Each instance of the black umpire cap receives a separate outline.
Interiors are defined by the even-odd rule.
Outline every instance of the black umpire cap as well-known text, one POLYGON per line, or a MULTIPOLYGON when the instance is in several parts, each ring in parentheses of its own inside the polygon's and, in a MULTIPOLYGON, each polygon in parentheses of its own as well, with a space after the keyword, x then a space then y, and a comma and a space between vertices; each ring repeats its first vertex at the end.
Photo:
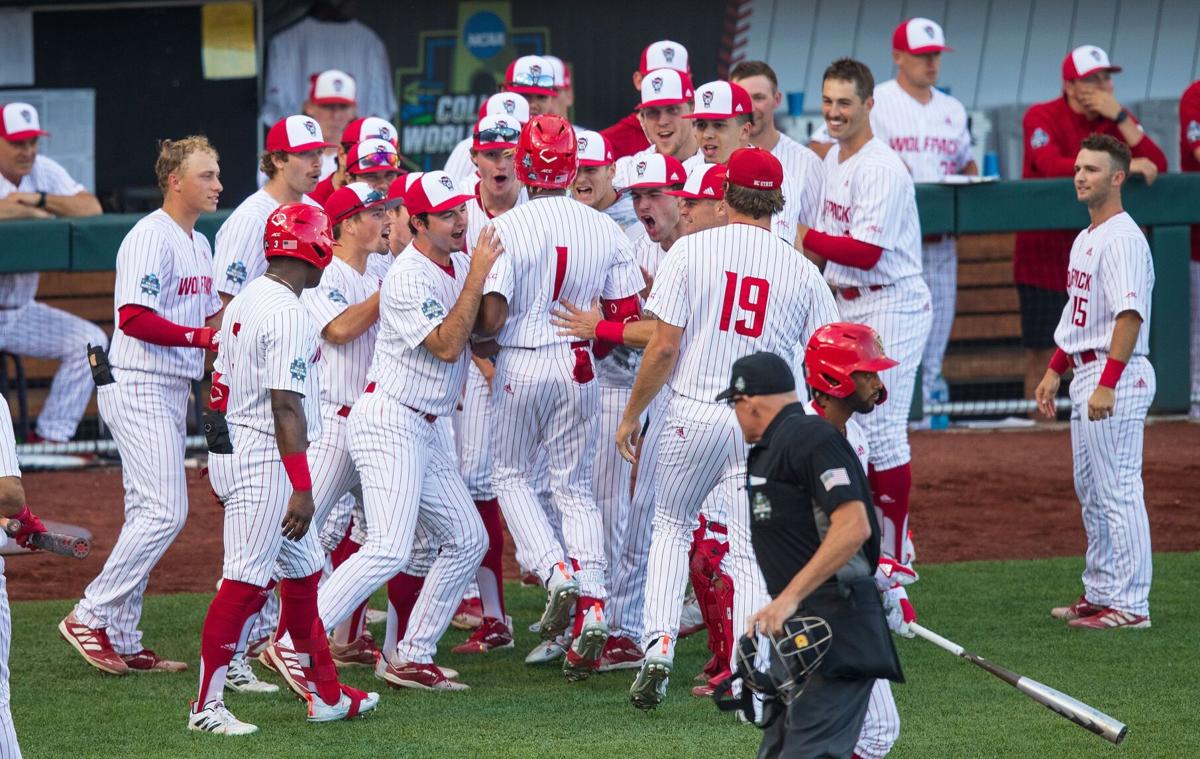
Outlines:
POLYGON ((729 387, 716 397, 715 401, 726 401, 736 396, 769 395, 790 392, 796 389, 795 380, 792 369, 781 357, 773 353, 760 351, 743 357, 734 362, 729 387))

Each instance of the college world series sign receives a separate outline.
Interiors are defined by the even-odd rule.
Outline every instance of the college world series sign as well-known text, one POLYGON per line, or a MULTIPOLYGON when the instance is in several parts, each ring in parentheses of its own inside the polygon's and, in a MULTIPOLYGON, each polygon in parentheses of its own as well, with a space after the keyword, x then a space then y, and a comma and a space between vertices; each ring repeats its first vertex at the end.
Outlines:
POLYGON ((458 4, 458 25, 456 30, 423 31, 419 35, 416 67, 397 69, 395 78, 400 106, 401 152, 422 170, 440 169, 454 145, 470 136, 482 102, 502 85, 507 65, 519 55, 543 53, 548 50, 549 32, 546 27, 513 28, 511 21, 511 4, 507 2, 463 2, 458 4))

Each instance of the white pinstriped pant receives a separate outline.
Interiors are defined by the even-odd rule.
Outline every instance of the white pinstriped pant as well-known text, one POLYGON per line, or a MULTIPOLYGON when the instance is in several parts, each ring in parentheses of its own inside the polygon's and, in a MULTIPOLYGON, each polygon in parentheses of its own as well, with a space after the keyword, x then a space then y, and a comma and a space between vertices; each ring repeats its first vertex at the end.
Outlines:
POLYGON ((1082 518, 1088 540, 1085 570, 1082 577, 1086 598, 1092 603, 1140 615, 1149 615, 1148 597, 1152 576, 1151 538, 1143 492, 1142 471, 1145 420, 1156 390, 1156 375, 1147 357, 1132 356, 1118 383, 1113 416, 1100 421, 1087 420, 1087 401, 1098 385, 1105 361, 1102 353, 1096 361, 1076 367, 1070 388, 1072 406, 1071 427, 1075 488, 1082 507, 1082 518))
POLYGON ((188 515, 187 481, 184 466, 185 444, 185 419, 191 384, 190 379, 155 375, 137 371, 114 369, 115 382, 97 389, 99 411, 109 427, 121 455, 123 484, 125 493, 125 521, 118 538, 100 573, 85 589, 84 596, 74 609, 78 619, 90 628, 106 628, 115 651, 125 655, 141 650, 142 633, 138 628, 146 586, 151 572, 183 527, 188 515))
MULTIPOLYGON (((1191 344, 1190 348, 1191 364, 1191 394, 1193 398, 1200 397, 1200 261, 1190 261, 1190 273, 1191 329, 1191 344)), ((1192 401, 1192 409, 1200 409, 1200 401, 1192 401)))
POLYGON ((923 389, 927 389, 942 372, 943 363, 955 316, 957 277, 957 255, 955 238, 947 236, 941 240, 924 243, 922 247, 922 277, 929 289, 931 301, 931 327, 921 358, 923 389))
POLYGON ((853 753, 863 759, 883 759, 890 751, 900 736, 900 719, 889 681, 884 679, 877 679, 871 691, 862 729, 853 753))
POLYGON ((655 506, 645 596, 643 645, 665 634, 676 638, 684 590, 689 577, 688 550, 702 505, 714 490, 740 495, 728 512, 729 550, 724 563, 734 582, 734 617, 735 629, 770 600, 750 542, 749 507, 737 489, 745 483, 747 447, 733 410, 722 403, 702 402, 675 393, 667 400, 660 425, 651 423, 652 430, 657 427, 658 448, 654 478, 655 506))
POLYGON ((18 743, 11 711, 11 700, 9 659, 11 640, 11 614, 7 593, 3 559, 0 557, 0 759, 18 759, 22 756, 18 743))
POLYGON ((535 349, 505 348, 499 352, 491 397, 491 417, 505 423, 492 425, 494 467, 492 483, 517 549, 530 563, 525 565, 545 576, 550 566, 569 557, 580 563, 578 575, 582 594, 602 600, 607 598, 606 582, 607 564, 603 521, 594 495, 592 475, 600 404, 599 380, 580 385, 571 377, 576 358, 568 344, 561 343, 535 349), (537 449, 540 445, 548 453, 552 500, 561 517, 564 545, 556 536, 542 508, 535 489, 537 449))
POLYGON ((609 591, 615 597, 616 568, 621 555, 628 524, 631 501, 630 489, 632 465, 621 456, 614 443, 621 416, 631 394, 631 388, 600 386, 600 405, 593 465, 593 484, 604 527, 604 544, 610 576, 609 591))
POLYGON ((37 433, 48 440, 66 441, 72 438, 89 401, 94 385, 87 359, 87 345, 108 347, 108 338, 98 326, 67 312, 32 301, 16 309, 0 309, 0 350, 23 356, 51 359, 62 361, 52 381, 49 393, 37 421, 37 433))
POLYGON ((886 355, 899 362, 898 366, 879 373, 888 391, 888 400, 871 413, 856 416, 868 439, 870 464, 878 470, 886 470, 910 463, 911 456, 907 432, 917 369, 930 333, 932 314, 929 291, 922 279, 914 275, 878 291, 870 291, 863 287, 859 297, 849 301, 839 294, 836 300, 843 321, 865 324, 873 328, 880 336, 886 355))
POLYGON ((318 592, 318 606, 325 629, 332 629, 385 582, 409 565, 418 526, 428 531, 431 544, 439 548, 412 613, 405 639, 399 642, 395 655, 399 661, 431 662, 436 646, 488 546, 486 531, 457 467, 447 429, 425 420, 423 416, 379 391, 362 395, 349 417, 350 452, 361 476, 368 535, 366 543, 327 578, 318 592))

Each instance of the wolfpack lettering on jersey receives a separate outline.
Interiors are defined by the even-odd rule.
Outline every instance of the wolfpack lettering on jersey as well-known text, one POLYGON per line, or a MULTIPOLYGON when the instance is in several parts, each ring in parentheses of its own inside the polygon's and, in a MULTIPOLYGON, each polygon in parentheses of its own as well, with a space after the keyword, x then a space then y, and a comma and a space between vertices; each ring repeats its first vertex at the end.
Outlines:
POLYGON ((874 135, 894 150, 910 170, 914 182, 937 182, 947 175, 957 174, 972 160, 971 139, 965 109, 959 101, 935 88, 931 89, 932 97, 928 103, 921 103, 903 90, 894 79, 876 85, 874 92, 875 104, 869 117, 874 135))
MULTIPOLYGON (((467 216, 467 225, 464 237, 465 253, 470 256, 484 228, 491 225, 492 221, 495 217, 484 208, 480 195, 478 184, 478 183, 470 190, 475 196, 474 200, 466 202, 467 216)), ((522 186, 518 195, 514 208, 523 204, 529 200, 528 193, 526 187, 522 186)))
MULTIPOLYGON (((322 340, 321 383, 321 402, 337 406, 352 406, 366 385, 367 370, 372 359, 378 326, 378 320, 353 341, 339 345, 322 340)), ((321 331, 350 306, 361 303, 378 291, 381 285, 379 277, 368 268, 361 274, 340 258, 335 257, 324 271, 319 287, 303 291, 301 302, 321 331)), ((369 260, 378 254, 370 254, 369 260)))
MULTIPOLYGON (((0 198, 4 198, 15 192, 44 192, 50 195, 60 195, 73 196, 87 189, 73 179, 61 165, 46 156, 36 155, 31 171, 16 185, 0 174, 0 198)), ((37 290, 39 279, 39 272, 23 272, 22 273, 0 274, 0 307, 19 307, 33 300, 37 290)))
POLYGON ((214 370, 223 373, 229 387, 227 418, 230 428, 242 427, 252 429, 274 440, 275 426, 271 401, 271 390, 285 390, 300 394, 307 422, 307 436, 310 443, 321 436, 322 423, 319 411, 320 389, 319 370, 316 364, 321 358, 318 335, 319 330, 290 287, 269 277, 259 277, 245 287, 228 305, 223 320, 222 337, 214 370))
MULTIPOLYGON (((211 249, 207 237, 195 230, 190 236, 164 211, 159 209, 139 220, 122 241, 117 255, 114 306, 114 321, 119 322, 119 308, 132 304, 150 308, 167 321, 186 326, 201 325, 221 308, 221 301, 214 286, 211 249)), ((114 367, 174 377, 199 379, 204 373, 204 351, 191 347, 170 347, 155 345, 129 336, 119 329, 113 334, 109 358, 114 367)))
POLYGON ((1089 350, 1107 352, 1110 348, 1117 315, 1124 311, 1136 311, 1143 319, 1132 356, 1146 356, 1149 350, 1149 327, 1151 312, 1151 295, 1155 279, 1151 251, 1145 236, 1127 212, 1121 212, 1096 227, 1081 231, 1072 245, 1067 276, 1067 303, 1055 333, 1056 344, 1067 354, 1077 354, 1089 350))
POLYGON ((825 193, 816 229, 829 235, 846 236, 884 248, 876 267, 865 271, 830 261, 825 268, 825 279, 837 287, 859 287, 873 285, 887 285, 921 273, 921 236, 912 176, 896 153, 876 137, 867 142, 857 153, 844 162, 838 163, 840 146, 835 143, 824 159, 826 174, 825 193))
POLYGON ((375 355, 368 372, 368 379, 377 389, 402 404, 423 413, 446 417, 454 411, 466 380, 469 359, 467 350, 453 364, 438 359, 423 346, 423 341, 443 321, 462 291, 469 265, 466 255, 457 251, 451 255, 451 271, 443 269, 410 244, 396 257, 385 278, 381 292, 379 332, 376 341, 375 355))
MULTIPOLYGON (((785 176, 794 187, 793 192, 798 194, 798 198, 789 199, 785 184, 785 203, 794 204, 799 223, 810 227, 814 226, 820 209, 823 196, 825 172, 820 159, 813 151, 781 133, 778 142, 770 151, 782 164, 785 176)), ((795 226, 792 230, 792 240, 795 235, 795 226)))
MULTIPOLYGON (((215 238, 215 252, 213 260, 213 268, 216 276, 218 292, 232 296, 238 294, 245 285, 266 271, 267 263, 263 250, 263 235, 268 216, 281 204, 263 189, 259 189, 239 204, 217 231, 215 238)), ((301 201, 313 205, 318 205, 305 194, 301 201)))
POLYGON ((794 248, 761 228, 745 224, 734 224, 700 231, 679 239, 670 249, 658 273, 645 309, 664 322, 684 329, 677 363, 667 383, 676 394, 708 403, 727 385, 728 366, 741 357, 757 351, 773 351, 794 367, 799 366, 798 348, 806 344, 814 329, 839 319, 833 299, 816 266, 798 256, 794 248))
POLYGON ((589 304, 597 298, 616 300, 635 294, 644 287, 644 281, 634 259, 632 245, 620 227, 609 217, 565 196, 545 196, 537 198, 494 219, 493 224, 506 252, 496 263, 486 280, 484 291, 502 294, 508 301, 508 317, 497 337, 499 344, 506 347, 533 348, 574 341, 550 324, 550 313, 559 299, 578 304, 589 304))

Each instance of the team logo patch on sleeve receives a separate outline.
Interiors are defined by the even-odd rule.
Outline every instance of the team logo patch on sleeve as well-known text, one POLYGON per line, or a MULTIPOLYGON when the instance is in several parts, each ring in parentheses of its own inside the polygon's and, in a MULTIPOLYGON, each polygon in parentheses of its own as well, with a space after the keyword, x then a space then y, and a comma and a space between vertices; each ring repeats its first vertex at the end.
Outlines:
POLYGON ((247 277, 247 270, 243 261, 235 261, 228 266, 225 274, 227 281, 239 284, 244 283, 247 277))
POLYGON ((308 364, 304 359, 297 357, 291 363, 289 369, 291 376, 297 381, 301 382, 305 380, 308 372, 308 364))
POLYGON ((427 298, 421 305, 421 312, 427 319, 432 320, 444 317, 446 312, 444 306, 436 298, 427 298))
POLYGON ((142 293, 151 296, 158 296, 161 289, 161 284, 159 279, 155 273, 150 273, 143 276, 140 282, 139 286, 142 293))
POLYGON ((1030 144, 1032 148, 1037 149, 1049 144, 1050 140, 1048 133, 1040 127, 1035 129, 1030 139, 1030 144))
POLYGON ((847 469, 839 467, 825 471, 820 475, 820 479, 827 493, 837 486, 848 486, 851 484, 847 469))
POLYGON ((327 295, 328 299, 333 302, 342 305, 349 305, 346 297, 337 289, 331 289, 327 295))
POLYGON ((1200 121, 1193 120, 1188 123, 1186 132, 1188 141, 1191 142, 1196 142, 1200 141, 1200 121))

